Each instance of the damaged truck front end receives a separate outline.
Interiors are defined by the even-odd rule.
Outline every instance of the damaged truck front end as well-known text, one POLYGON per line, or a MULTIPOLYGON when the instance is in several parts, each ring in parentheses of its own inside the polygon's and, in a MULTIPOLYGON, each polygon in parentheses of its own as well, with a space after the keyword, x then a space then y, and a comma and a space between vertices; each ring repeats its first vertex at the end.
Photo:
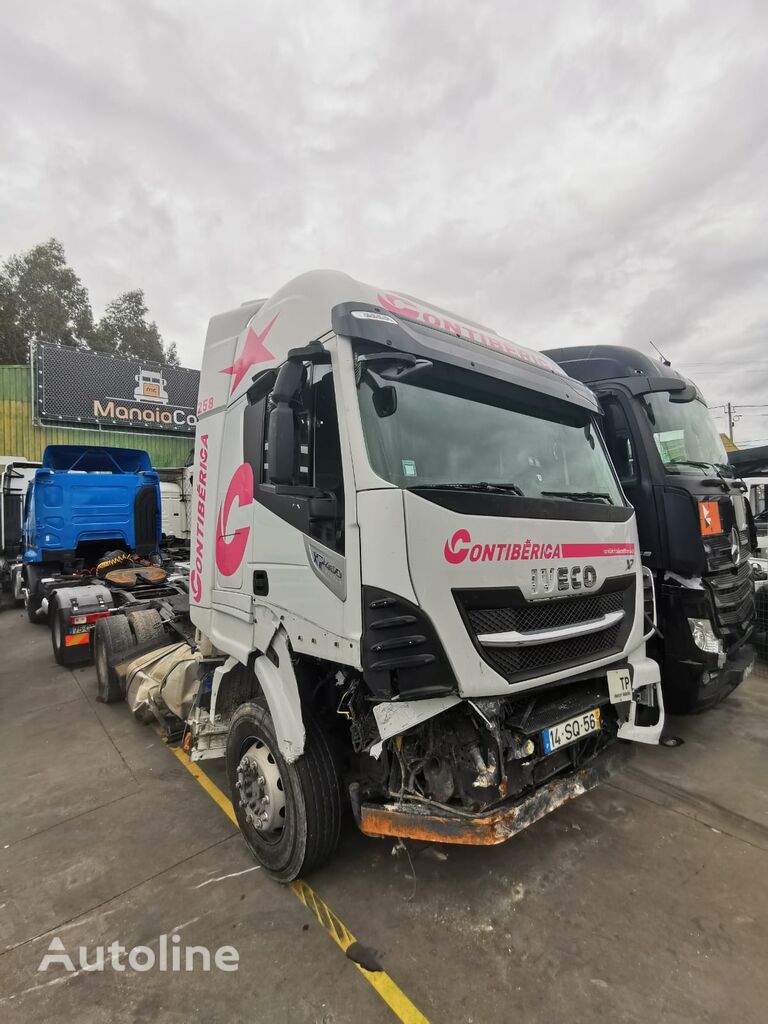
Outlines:
MULTIPOLYGON (((451 843, 490 845, 503 842, 569 800, 593 788, 630 755, 631 747, 615 743, 622 731, 631 733, 639 727, 656 737, 664 714, 654 685, 639 688, 630 699, 613 701, 605 675, 516 696, 470 700, 439 698, 393 705, 379 704, 370 713, 379 727, 369 724, 370 734, 379 737, 359 760, 360 774, 351 788, 353 810, 360 829, 371 836, 395 836, 451 843)), ((613 693, 621 697, 619 680, 613 693)))
POLYGON ((436 348, 423 332, 402 331, 373 318, 353 323, 354 311, 335 310, 336 329, 352 335, 356 387, 367 466, 379 481, 365 490, 364 474, 357 472, 363 583, 361 648, 362 676, 348 687, 341 711, 350 720, 360 773, 351 786, 353 809, 363 833, 481 844, 500 843, 566 801, 596 785, 626 752, 617 739, 657 743, 665 720, 657 664, 645 656, 645 638, 653 628, 653 583, 641 568, 633 513, 620 492, 596 426, 596 402, 586 388, 540 372, 492 374, 479 355, 464 363, 457 353, 436 348), (386 565, 375 552, 385 536, 388 555, 386 565), (398 499, 380 486, 382 480, 399 489, 398 499))
POLYGON ((188 646, 126 669, 125 688, 136 709, 170 722, 194 761, 224 756, 236 819, 255 858, 279 881, 291 881, 333 855, 347 801, 364 834, 478 844, 500 843, 598 782, 624 750, 620 740, 657 743, 665 721, 658 665, 645 655, 645 640, 654 623, 652 583, 642 574, 633 509, 625 501, 599 432, 595 396, 548 359, 435 307, 355 282, 343 275, 317 271, 292 281, 266 302, 255 302, 211 320, 203 363, 195 453, 196 534, 190 588, 190 616, 197 633, 188 646))

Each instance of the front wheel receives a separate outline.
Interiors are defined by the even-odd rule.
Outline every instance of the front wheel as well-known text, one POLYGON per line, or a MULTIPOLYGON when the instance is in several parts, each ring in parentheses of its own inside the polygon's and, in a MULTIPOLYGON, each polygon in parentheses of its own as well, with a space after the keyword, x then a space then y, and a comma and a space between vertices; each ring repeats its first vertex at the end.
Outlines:
POLYGON ((289 882, 317 867, 333 855, 339 839, 342 809, 342 786, 337 766, 327 739, 315 720, 307 720, 305 751, 296 762, 288 764, 280 754, 271 717, 266 709, 250 701, 240 706, 233 715, 227 736, 226 761, 229 784, 238 823, 246 842, 261 865, 279 882, 289 882))

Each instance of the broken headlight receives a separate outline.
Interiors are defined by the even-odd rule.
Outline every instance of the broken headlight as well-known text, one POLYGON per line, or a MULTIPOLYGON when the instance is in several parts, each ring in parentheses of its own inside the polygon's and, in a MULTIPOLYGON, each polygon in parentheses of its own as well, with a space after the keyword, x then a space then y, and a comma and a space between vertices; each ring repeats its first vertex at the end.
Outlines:
POLYGON ((694 642, 698 648, 707 653, 714 654, 723 654, 723 645, 722 640, 715 635, 710 620, 706 619, 690 618, 688 620, 694 642))

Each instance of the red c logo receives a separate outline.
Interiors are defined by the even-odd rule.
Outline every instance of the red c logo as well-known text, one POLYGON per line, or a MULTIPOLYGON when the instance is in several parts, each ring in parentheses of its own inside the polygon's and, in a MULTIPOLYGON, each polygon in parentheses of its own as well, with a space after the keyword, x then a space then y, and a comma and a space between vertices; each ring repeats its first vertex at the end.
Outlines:
POLYGON ((469 552, 469 546, 471 542, 471 536, 468 530, 462 528, 456 531, 450 539, 445 542, 444 551, 444 556, 447 561, 452 564, 459 564, 465 560, 469 552), (462 547, 456 547, 461 544, 466 545, 462 547))
POLYGON ((249 526, 239 527, 230 538, 225 537, 230 509, 237 498, 238 507, 246 507, 253 502, 253 471, 250 464, 244 463, 237 468, 229 484, 223 505, 218 512, 217 523, 215 557, 218 570, 224 576, 232 576, 240 566, 243 558, 250 530, 249 526))
POLYGON ((407 305, 407 301, 392 293, 379 293, 377 297, 380 305, 391 312, 405 317, 411 319, 419 319, 419 310, 411 306, 407 305))

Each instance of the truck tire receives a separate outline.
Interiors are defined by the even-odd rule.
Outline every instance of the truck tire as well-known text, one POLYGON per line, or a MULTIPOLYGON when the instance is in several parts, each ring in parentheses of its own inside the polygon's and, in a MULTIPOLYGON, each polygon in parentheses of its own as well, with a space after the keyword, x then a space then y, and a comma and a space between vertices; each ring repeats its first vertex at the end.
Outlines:
POLYGON ((159 647, 166 637, 162 618, 159 612, 153 609, 131 612, 126 616, 137 645, 141 646, 156 643, 159 647))
POLYGON ((123 659, 135 645, 135 640, 126 616, 121 614, 117 614, 97 620, 93 635, 94 652, 97 680, 97 700, 106 703, 112 703, 123 699, 124 695, 120 681, 113 667, 115 663, 123 659))
POLYGON ((255 703, 249 702, 240 706, 232 716, 227 737, 226 764, 231 794, 238 823, 244 838, 256 859, 277 881, 287 883, 317 867, 333 855, 339 839, 343 798, 339 771, 327 739, 317 723, 310 718, 306 724, 306 742, 303 756, 289 765, 280 754, 271 717, 266 709, 255 703))
POLYGON ((66 667, 87 662, 91 655, 90 643, 69 647, 65 645, 66 628, 68 616, 60 605, 58 599, 54 596, 51 600, 49 608, 49 620, 54 658, 58 664, 66 667))

